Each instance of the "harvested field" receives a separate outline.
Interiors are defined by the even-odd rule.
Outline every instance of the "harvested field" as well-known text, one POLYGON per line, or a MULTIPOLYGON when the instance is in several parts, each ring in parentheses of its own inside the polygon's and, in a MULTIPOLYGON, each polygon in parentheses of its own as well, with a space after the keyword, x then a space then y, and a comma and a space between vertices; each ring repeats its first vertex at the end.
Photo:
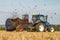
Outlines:
POLYGON ((60 40, 60 32, 12 32, 0 31, 0 40, 60 40))

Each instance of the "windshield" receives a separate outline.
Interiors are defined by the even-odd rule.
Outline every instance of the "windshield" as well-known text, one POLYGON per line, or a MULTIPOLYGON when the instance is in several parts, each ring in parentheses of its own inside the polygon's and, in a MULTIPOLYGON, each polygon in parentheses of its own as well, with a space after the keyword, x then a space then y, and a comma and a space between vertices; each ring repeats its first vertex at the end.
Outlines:
POLYGON ((40 16, 40 21, 45 22, 46 21, 46 17, 40 16))

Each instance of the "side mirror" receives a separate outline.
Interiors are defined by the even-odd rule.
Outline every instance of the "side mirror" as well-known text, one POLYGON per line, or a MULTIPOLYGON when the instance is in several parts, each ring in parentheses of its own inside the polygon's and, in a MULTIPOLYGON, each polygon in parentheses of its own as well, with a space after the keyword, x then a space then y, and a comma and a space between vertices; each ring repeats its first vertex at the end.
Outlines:
POLYGON ((48 16, 47 14, 46 17, 46 21, 48 17, 48 16))

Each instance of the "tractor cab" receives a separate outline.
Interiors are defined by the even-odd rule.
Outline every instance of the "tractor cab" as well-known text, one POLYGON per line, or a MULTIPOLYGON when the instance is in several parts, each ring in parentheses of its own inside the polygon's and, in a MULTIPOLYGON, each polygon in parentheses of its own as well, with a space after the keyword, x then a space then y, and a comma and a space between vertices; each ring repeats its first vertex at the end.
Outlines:
POLYGON ((43 22, 44 24, 47 20, 47 14, 46 16, 42 15, 34 15, 32 16, 32 20, 35 24, 35 22, 39 23, 37 22, 43 22))

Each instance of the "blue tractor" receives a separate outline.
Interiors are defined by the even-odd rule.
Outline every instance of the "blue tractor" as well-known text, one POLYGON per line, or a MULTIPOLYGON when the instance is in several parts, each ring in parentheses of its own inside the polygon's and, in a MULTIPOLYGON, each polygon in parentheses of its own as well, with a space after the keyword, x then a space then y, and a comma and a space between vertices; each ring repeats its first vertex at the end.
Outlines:
POLYGON ((32 18, 33 24, 35 27, 36 31, 40 32, 38 31, 43 32, 47 31, 50 32, 54 32, 54 29, 47 20, 47 16, 48 18, 47 14, 46 16, 40 14, 38 15, 32 15, 32 18))

